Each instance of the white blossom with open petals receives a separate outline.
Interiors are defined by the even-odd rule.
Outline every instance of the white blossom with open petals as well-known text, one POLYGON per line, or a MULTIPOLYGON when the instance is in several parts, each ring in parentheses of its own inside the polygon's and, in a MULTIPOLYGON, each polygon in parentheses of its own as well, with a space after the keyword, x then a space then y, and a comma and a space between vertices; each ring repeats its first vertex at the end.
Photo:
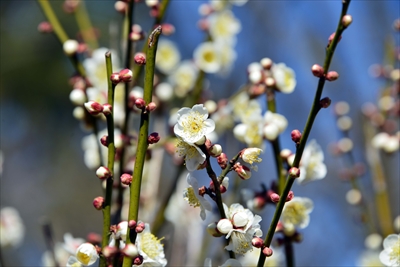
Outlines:
POLYGON ((226 236, 227 239, 230 238, 229 245, 224 248, 239 254, 244 254, 248 251, 252 249, 253 247, 251 242, 254 236, 260 237, 262 234, 259 223, 263 219, 258 215, 254 215, 249 209, 245 209, 242 205, 235 203, 228 208, 224 203, 224 208, 227 219, 231 221, 234 227, 230 230, 226 236))
POLYGON ((239 124, 234 127, 233 131, 234 135, 239 141, 244 142, 249 146, 252 147, 256 147, 263 148, 263 117, 259 114, 253 114, 253 116, 248 118, 248 119, 239 124))
POLYGON ((383 244, 383 250, 380 254, 379 257, 381 262, 387 266, 400 266, 400 235, 398 234, 390 234, 384 239, 383 244))
POLYGON ((294 197, 293 199, 286 203, 283 209, 281 217, 281 221, 284 227, 284 230, 288 233, 293 233, 296 227, 302 229, 308 226, 310 219, 309 215, 313 209, 313 203, 311 199, 302 197, 294 197))
POLYGON ((170 82, 175 88, 175 92, 178 97, 184 97, 193 87, 195 83, 197 76, 198 72, 198 68, 196 66, 192 61, 186 60, 187 61, 182 61, 176 69, 169 77, 170 82))
POLYGON ((167 261, 165 258, 164 250, 163 246, 158 238, 151 233, 150 229, 150 225, 146 222, 144 231, 137 235, 136 244, 140 255, 143 256, 143 262, 141 266, 146 267, 163 267, 167 265, 167 261))
POLYGON ((185 142, 180 138, 179 137, 176 146, 177 150, 175 151, 179 154, 178 155, 184 158, 186 167, 189 172, 190 172, 194 171, 198 169, 199 165, 203 164, 206 159, 205 155, 198 146, 185 142))
POLYGON ((213 40, 217 40, 221 39, 230 43, 234 44, 236 39, 235 37, 237 33, 239 33, 241 29, 240 21, 236 18, 231 10, 227 9, 220 12, 214 12, 208 17, 208 21, 210 26, 209 30, 211 36, 213 40))
POLYGON ((194 177, 189 173, 186 178, 187 182, 187 183, 191 186, 184 190, 183 196, 190 206, 196 207, 200 207, 200 216, 204 221, 206 218, 206 214, 205 210, 211 211, 212 210, 212 206, 211 205, 204 197, 199 195, 199 190, 198 192, 199 187, 197 179, 194 177))
POLYGON ((174 129, 174 133, 184 141, 191 144, 194 144, 206 135, 212 132, 215 128, 215 124, 213 120, 208 118, 208 112, 206 108, 201 104, 197 104, 191 108, 181 108, 178 112, 177 124, 175 124, 174 129))
POLYGON ((291 93, 294 91, 296 84, 295 74, 293 70, 285 65, 284 63, 277 63, 279 64, 274 64, 271 69, 272 74, 274 79, 275 79, 276 85, 280 92, 287 94, 291 93))
POLYGON ((257 170, 257 166, 255 165, 252 164, 254 163, 259 163, 263 160, 262 159, 258 157, 263 151, 262 149, 258 148, 246 148, 243 152, 241 156, 243 161, 251 165, 252 169, 257 170))
POLYGON ((169 74, 173 71, 174 71, 180 61, 181 56, 180 55, 179 51, 175 44, 173 42, 166 39, 160 39, 158 43, 156 55, 156 60, 155 64, 157 69, 163 73, 165 74, 169 74))
POLYGON ((300 177, 297 178, 298 183, 302 185, 315 180, 319 180, 325 178, 327 172, 327 168, 323 161, 324 159, 324 155, 321 147, 317 144, 316 140, 311 140, 305 147, 300 165, 300 177))
POLYGON ((198 68, 207 73, 215 73, 220 71, 222 66, 221 65, 221 56, 222 56, 219 50, 217 45, 213 42, 204 42, 200 44, 199 44, 193 53, 193 57, 194 61, 198 68))
POLYGON ((267 140, 275 140, 278 136, 280 134, 285 130, 288 124, 288 122, 286 118, 282 115, 277 113, 272 112, 268 110, 264 115, 264 126, 263 130, 264 136, 267 140))

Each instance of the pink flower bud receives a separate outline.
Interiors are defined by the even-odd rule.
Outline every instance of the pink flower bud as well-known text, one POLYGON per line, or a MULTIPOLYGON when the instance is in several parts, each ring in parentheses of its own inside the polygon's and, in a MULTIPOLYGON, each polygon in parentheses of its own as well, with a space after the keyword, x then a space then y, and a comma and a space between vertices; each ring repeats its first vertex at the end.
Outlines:
POLYGON ((342 24, 346 29, 352 22, 352 16, 347 14, 348 15, 343 16, 342 20, 342 24))
POLYGON ((128 227, 131 229, 136 228, 137 224, 138 223, 134 220, 130 220, 129 222, 128 220, 128 227))
POLYGON ((104 201, 104 198, 100 196, 98 197, 96 197, 93 201, 93 206, 96 208, 94 209, 100 210, 102 209, 104 201))
POLYGON ((271 248, 267 247, 265 247, 262 251, 263 254, 267 257, 268 257, 272 256, 273 252, 271 248))
POLYGON ((111 80, 113 84, 118 84, 120 81, 121 83, 121 81, 119 73, 112 73, 110 77, 110 81, 111 80))
POLYGON ((127 9, 128 5, 126 2, 122 1, 116 1, 114 5, 115 10, 118 12, 122 14, 126 14, 125 13, 127 9))
POLYGON ((329 107, 331 103, 331 99, 327 97, 326 97, 320 100, 320 107, 323 108, 327 108, 329 107))
POLYGON ((134 59, 135 63, 141 66, 146 64, 146 55, 144 53, 140 52, 139 52, 135 54, 134 59))
POLYGON ((138 109, 142 109, 146 107, 146 101, 145 103, 144 99, 140 98, 137 98, 135 101, 135 105, 138 109))
POLYGON ((269 58, 262 58, 260 61, 260 63, 264 70, 268 70, 272 67, 273 63, 273 61, 269 58))
POLYGON ((311 69, 312 72, 315 77, 322 77, 324 73, 324 71, 323 67, 319 66, 321 65, 315 64, 314 64, 311 69))
POLYGON ((214 157, 218 157, 220 156, 222 152, 222 148, 221 145, 217 144, 213 144, 215 145, 212 145, 208 151, 209 151, 210 155, 210 156, 214 157))
POLYGON ((124 69, 119 72, 119 75, 122 82, 131 82, 133 74, 131 70, 129 69, 124 69))
POLYGON ((227 190, 227 188, 225 186, 221 185, 220 186, 220 193, 222 194, 226 192, 227 190))
POLYGON ((137 265, 138 266, 142 265, 143 261, 143 256, 140 255, 136 256, 133 260, 133 265, 137 265))
POLYGON ((108 147, 108 137, 109 136, 105 135, 101 137, 100 141, 103 146, 108 147))
POLYGON ((156 132, 151 133, 148 137, 148 142, 149 144, 153 144, 158 143, 159 139, 160 141, 160 135, 156 132))
POLYGON ((150 112, 154 111, 157 107, 156 103, 152 102, 151 102, 146 106, 146 110, 150 112))
POLYGON ((160 26, 162 26, 162 34, 166 36, 172 35, 175 31, 175 27, 171 24, 168 23, 164 23, 160 26))
MULTIPOLYGON (((329 38, 328 40, 328 44, 327 47, 329 47, 335 36, 335 33, 332 33, 329 38)), ((338 41, 340 41, 342 37, 340 36, 338 41)))
POLYGON ((254 237, 252 240, 252 245, 257 248, 261 248, 264 244, 263 239, 262 239, 259 237, 254 237))
POLYGON ((241 179, 246 180, 252 177, 250 176, 252 175, 250 170, 247 166, 243 165, 239 164, 241 163, 236 163, 233 168, 234 168, 234 171, 238 174, 241 179))
POLYGON ((291 190, 288 194, 287 199, 286 197, 286 202, 288 202, 292 200, 294 196, 293 190, 292 192, 291 190))
POLYGON ((326 76, 326 80, 330 81, 334 81, 338 79, 339 78, 339 74, 335 71, 329 71, 326 76))
POLYGON ((100 104, 94 101, 90 101, 85 103, 84 104, 84 105, 87 111, 92 115, 96 115, 100 114, 103 110, 103 105, 100 104))
POLYGON ((293 167, 289 169, 289 176, 292 178, 298 178, 300 175, 300 169, 295 167, 293 167))
POLYGON ((128 174, 129 173, 125 173, 121 175, 120 179, 122 184, 127 185, 129 186, 132 182, 132 175, 128 174))
POLYGON ((291 133, 291 139, 297 144, 299 143, 302 136, 301 132, 300 131, 296 129, 295 131, 294 129, 291 133))
POLYGON ((111 105, 107 103, 108 104, 104 104, 103 107, 103 114, 106 116, 110 115, 111 113, 112 115, 112 107, 111 105))
POLYGON ((111 172, 107 167, 102 166, 100 167, 96 170, 96 175, 99 179, 104 180, 109 178, 112 177, 112 173, 111 172))
POLYGON ((228 159, 225 153, 221 153, 220 156, 217 157, 217 161, 219 165, 222 168, 220 169, 225 169, 227 167, 228 159))
POLYGON ((136 245, 129 243, 130 244, 126 244, 124 248, 122 250, 123 255, 128 256, 126 257, 134 258, 138 256, 139 255, 139 251, 136 245))
POLYGON ((145 227, 145 223, 141 222, 139 222, 136 227, 135 229, 136 233, 140 233, 144 231, 145 227))
POLYGON ((53 30, 53 28, 51 24, 47 21, 45 21, 41 22, 38 26, 38 31, 42 33, 51 33, 53 30))
POLYGON ((280 196, 276 193, 272 193, 270 196, 271 201, 274 203, 278 203, 280 199, 280 196))
POLYGON ((107 246, 103 248, 102 253, 103 254, 105 258, 110 258, 114 256, 115 256, 118 251, 119 250, 115 247, 107 246))

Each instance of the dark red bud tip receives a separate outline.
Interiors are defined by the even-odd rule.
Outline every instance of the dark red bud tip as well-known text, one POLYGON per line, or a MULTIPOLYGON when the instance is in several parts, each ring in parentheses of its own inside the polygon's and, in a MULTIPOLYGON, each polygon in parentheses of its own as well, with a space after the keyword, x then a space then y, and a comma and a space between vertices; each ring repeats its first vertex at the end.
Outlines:
POLYGON ((327 108, 329 107, 331 103, 331 99, 327 97, 326 97, 320 100, 320 107, 323 108, 327 108))
POLYGON ((291 137, 293 141, 297 144, 300 142, 302 135, 300 131, 296 129, 295 131, 294 129, 291 133, 291 137))
POLYGON ((160 139, 160 137, 158 133, 156 132, 151 133, 148 137, 148 142, 149 144, 153 144, 157 143, 160 139))

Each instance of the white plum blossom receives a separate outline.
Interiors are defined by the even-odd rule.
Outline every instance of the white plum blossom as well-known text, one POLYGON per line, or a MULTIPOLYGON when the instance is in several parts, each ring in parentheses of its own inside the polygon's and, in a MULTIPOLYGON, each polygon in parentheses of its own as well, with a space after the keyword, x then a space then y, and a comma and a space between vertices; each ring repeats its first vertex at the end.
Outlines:
POLYGON ((262 234, 259 223, 263 219, 258 215, 254 215, 249 209, 245 209, 241 204, 235 203, 228 208, 224 203, 224 209, 228 220, 232 223, 233 227, 226 235, 227 240, 229 237, 229 245, 224 248, 230 250, 236 253, 240 254, 244 254, 248 251, 252 249, 253 247, 251 242, 254 236, 260 237, 262 234))
POLYGON ((179 63, 181 57, 178 49, 175 44, 171 41, 164 39, 160 39, 158 43, 157 49, 156 60, 155 64, 157 69, 163 73, 165 74, 169 74, 173 72, 179 63))
POLYGON ((302 229, 308 226, 310 219, 309 215, 313 209, 313 203, 311 199, 302 197, 294 197, 293 199, 286 203, 283 209, 281 217, 281 221, 284 227, 284 231, 288 233, 293 233, 296 227, 302 229))
POLYGON ((193 144, 188 143, 184 142, 181 138, 178 138, 177 141, 176 146, 178 155, 184 158, 186 167, 189 172, 190 172, 194 171, 198 169, 199 165, 203 164, 206 159, 206 155, 203 153, 199 147, 193 144))
MULTIPOLYGON (((92 265, 98 260, 99 256, 96 249, 94 245, 90 243, 83 243, 77 248, 75 256, 78 262, 79 261, 83 266, 88 266, 92 265)), ((73 264, 74 263, 73 257, 69 257, 71 258, 67 261, 73 265, 70 266, 78 266, 73 264)))
POLYGON ((382 263, 387 266, 400 266, 400 235, 398 234, 390 234, 384 239, 383 244, 383 251, 380 253, 379 258, 382 263))
POLYGON ((184 97, 193 87, 195 83, 197 76, 198 72, 198 68, 196 66, 192 61, 186 60, 181 62, 174 72, 169 76, 170 82, 175 88, 175 94, 179 97, 184 97))
MULTIPOLYGON (((65 233, 63 237, 65 242, 57 242, 54 247, 54 251, 55 257, 58 263, 62 266, 82 266, 76 258, 74 257, 77 249, 81 244, 85 243, 85 240, 82 238, 75 238, 69 233, 65 233), (75 259, 70 259, 70 257, 73 258, 75 259)), ((42 256, 42 266, 56 266, 52 255, 50 251, 46 251, 42 256)))
POLYGON ((235 35, 241 31, 241 25, 239 20, 235 18, 234 13, 230 10, 222 10, 224 11, 212 13, 208 18, 208 20, 210 27, 209 29, 211 37, 215 40, 221 39, 232 44, 234 44, 236 40, 235 35))
POLYGON ((205 210, 209 210, 209 211, 213 210, 211 205, 204 197, 199 195, 199 190, 198 192, 199 187, 197 179, 194 177, 189 173, 186 178, 187 182, 187 183, 191 186, 184 190, 183 196, 190 206, 196 207, 200 207, 200 216, 204 221, 206 218, 206 214, 205 210))
POLYGON ((284 63, 277 63, 279 64, 274 64, 271 69, 272 75, 275 80, 277 88, 278 88, 280 92, 287 94, 291 93, 294 91, 296 84, 295 74, 293 70, 285 65, 284 63))
POLYGON ((254 163, 259 163, 263 160, 262 159, 258 157, 263 151, 262 149, 258 148, 245 148, 241 156, 243 161, 251 165, 252 169, 257 170, 257 166, 255 165, 252 164, 254 163))
POLYGON ((256 113, 252 115, 254 116, 249 116, 247 120, 245 120, 241 123, 235 126, 233 130, 234 135, 238 140, 247 144, 248 146, 253 147, 263 147, 263 132, 262 134, 263 128, 263 117, 259 114, 256 113))
POLYGON ((136 245, 139 251, 139 253, 143 258, 143 262, 141 266, 146 267, 163 267, 167 265, 167 261, 165 258, 164 250, 163 246, 158 238, 151 233, 150 229, 150 225, 146 222, 144 231, 138 234, 136 240, 136 245))
POLYGON ((311 140, 305 147, 300 165, 300 177, 297 178, 298 183, 303 185, 310 181, 319 180, 325 178, 327 172, 327 168, 323 161, 324 159, 324 155, 321 147, 317 144, 316 140, 311 140))
POLYGON ((221 56, 222 56, 219 50, 217 45, 213 42, 204 42, 200 44, 199 44, 193 53, 193 58, 195 63, 198 68, 207 73, 215 73, 220 71, 222 66, 221 65, 221 56))
POLYGON ((11 207, 3 207, 0 211, 0 247, 18 247, 22 242, 24 237, 25 231, 25 227, 19 213, 15 208, 11 207))
POLYGON ((174 133, 179 137, 185 142, 192 144, 196 143, 206 135, 212 132, 215 128, 215 124, 213 120, 208 118, 208 112, 206 108, 201 104, 197 104, 191 108, 181 108, 178 112, 177 124, 175 124, 174 129, 174 133))
POLYGON ((282 115, 277 113, 272 112, 268 110, 264 115, 264 126, 263 130, 264 136, 267 140, 275 140, 278 136, 280 134, 285 130, 288 124, 288 122, 286 118, 282 115))
POLYGON ((356 265, 360 267, 382 267, 386 266, 382 264, 379 258, 379 251, 370 249, 366 249, 368 250, 363 251, 359 258, 358 257, 357 263, 356 265))

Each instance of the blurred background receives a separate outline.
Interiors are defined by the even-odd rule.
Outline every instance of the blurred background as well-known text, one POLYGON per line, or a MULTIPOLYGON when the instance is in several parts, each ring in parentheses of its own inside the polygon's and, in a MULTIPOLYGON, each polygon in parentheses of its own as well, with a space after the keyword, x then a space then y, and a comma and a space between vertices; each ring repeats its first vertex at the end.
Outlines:
MULTIPOLYGON (((0 201, 1 207, 10 206, 18 209, 26 228, 23 244, 17 248, 2 248, 2 255, 7 266, 41 266, 41 256, 46 249, 41 228, 43 217, 51 221, 56 241, 61 241, 64 233, 69 232, 78 237, 84 237, 90 232, 101 232, 102 215, 92 207, 93 197, 103 194, 93 172, 84 165, 81 144, 82 138, 88 134, 72 116, 73 105, 69 101, 70 86, 68 80, 74 71, 54 35, 39 33, 36 26, 45 19, 36 1, 0 1, 0 66, 1 70, 0 89, 0 141, 3 158, 0 201)), ((246 68, 249 63, 268 57, 275 62, 283 62, 295 71, 297 84, 294 94, 277 96, 278 113, 285 115, 290 125, 280 138, 282 147, 294 149, 290 136, 291 129, 303 129, 318 81, 309 70, 314 63, 323 64, 328 37, 335 31, 341 9, 341 1, 250 1, 241 7, 234 6, 232 10, 241 23, 242 31, 238 34, 236 46, 237 58, 230 74, 225 77, 208 76, 214 100, 228 97, 247 81, 246 68)), ((309 139, 317 139, 324 150, 328 173, 326 179, 303 186, 294 185, 295 195, 311 198, 314 202, 310 225, 302 231, 304 239, 302 243, 294 245, 297 266, 355 266, 364 248, 365 229, 355 215, 357 208, 349 205, 344 198, 351 185, 340 180, 338 171, 343 167, 341 160, 329 154, 328 146, 339 139, 332 108, 320 111, 309 139)), ((326 84, 323 95, 331 98, 332 102, 349 101, 354 125, 350 135, 354 143, 354 153, 356 161, 366 163, 363 134, 360 123, 361 107, 365 102, 376 102, 384 81, 371 77, 367 71, 372 64, 383 62, 385 54, 385 42, 390 40, 399 45, 399 35, 394 32, 392 24, 399 17, 400 1, 352 1, 348 13, 353 16, 353 24, 346 30, 334 56, 331 69, 339 72, 340 77, 336 82, 326 84)), ((177 31, 169 39, 177 43, 183 59, 191 59, 194 48, 204 39, 204 34, 196 26, 199 18, 198 7, 206 1, 178 1, 172 0, 166 15, 165 21, 174 25, 177 31)), ((100 46, 108 47, 114 42, 109 33, 110 23, 120 25, 123 17, 114 10, 114 1, 84 1, 94 26, 100 30, 100 46)), ((385 164, 390 171, 388 192, 390 197, 393 218, 400 214, 399 183, 399 154, 385 157, 385 164)), ((274 167, 271 149, 268 145, 257 173, 251 180, 243 182, 245 187, 256 188, 262 178, 269 175, 270 169, 274 167)), ((73 37, 78 28, 72 16, 62 12, 62 1, 51 2, 68 34, 73 37)), ((135 11, 136 18, 146 30, 151 24, 146 6, 140 3, 135 11)), ((261 224, 266 233, 273 210, 272 206, 266 208, 261 224)), ((368 192, 372 192, 369 172, 361 178, 361 182, 368 192)), ((203 177, 204 185, 209 183, 203 177)))

